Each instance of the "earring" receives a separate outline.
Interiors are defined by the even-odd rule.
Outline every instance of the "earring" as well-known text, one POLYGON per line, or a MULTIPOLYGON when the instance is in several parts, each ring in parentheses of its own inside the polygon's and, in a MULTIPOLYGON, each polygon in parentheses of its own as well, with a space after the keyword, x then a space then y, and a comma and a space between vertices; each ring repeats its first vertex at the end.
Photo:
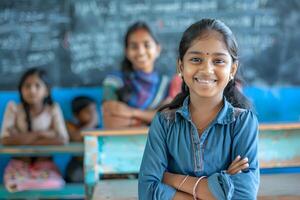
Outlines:
POLYGON ((181 72, 177 74, 179 75, 177 76, 182 77, 182 73, 181 72))
POLYGON ((230 75, 230 80, 233 80, 234 76, 232 75, 230 75))

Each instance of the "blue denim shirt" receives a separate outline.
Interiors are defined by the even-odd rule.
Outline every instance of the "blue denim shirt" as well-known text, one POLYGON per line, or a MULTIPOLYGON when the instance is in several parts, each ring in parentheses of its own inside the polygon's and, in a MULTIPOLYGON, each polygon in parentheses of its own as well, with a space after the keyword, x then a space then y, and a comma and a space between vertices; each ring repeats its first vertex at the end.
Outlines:
POLYGON ((176 189, 161 182, 165 171, 198 177, 203 176, 207 176, 209 189, 215 198, 219 200, 224 199, 256 199, 259 183, 259 168, 257 152, 258 138, 258 122, 256 117, 251 111, 243 109, 235 108, 224 98, 224 106, 211 124, 206 129, 200 138, 195 125, 192 121, 189 109, 189 97, 187 97, 184 102, 182 107, 176 110, 170 110, 157 113, 151 124, 140 170, 139 179, 139 200, 168 200, 174 197, 176 189), (249 169, 240 173, 233 175, 226 174, 226 171, 231 163, 239 154, 242 158, 247 156, 249 160, 249 169))

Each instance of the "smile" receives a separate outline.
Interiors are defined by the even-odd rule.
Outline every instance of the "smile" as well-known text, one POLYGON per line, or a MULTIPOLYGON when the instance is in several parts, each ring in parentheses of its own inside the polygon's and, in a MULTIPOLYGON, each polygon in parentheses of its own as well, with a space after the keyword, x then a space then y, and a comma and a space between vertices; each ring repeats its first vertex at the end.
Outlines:
POLYGON ((206 85, 210 84, 213 84, 217 82, 217 80, 215 79, 203 79, 196 77, 194 77, 194 80, 199 83, 202 84, 208 84, 206 85))

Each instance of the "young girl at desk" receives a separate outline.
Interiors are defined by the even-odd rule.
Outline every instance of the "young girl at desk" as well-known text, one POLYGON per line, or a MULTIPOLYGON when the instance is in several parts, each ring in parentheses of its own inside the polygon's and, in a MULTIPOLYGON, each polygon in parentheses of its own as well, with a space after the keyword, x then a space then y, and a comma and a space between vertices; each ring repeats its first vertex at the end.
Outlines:
POLYGON ((142 22, 138 22, 129 27, 125 37, 125 53, 126 55, 122 63, 122 69, 121 73, 116 73, 108 75, 103 82, 104 93, 103 98, 103 119, 105 128, 129 127, 131 126, 146 125, 150 123, 154 116, 159 106, 168 102, 180 91, 181 85, 181 79, 178 77, 174 77, 171 81, 167 76, 161 75, 156 71, 154 66, 157 59, 159 57, 161 48, 157 40, 148 26, 142 22))
MULTIPOLYGON (((2 129, 1 139, 2 145, 62 145, 68 143, 68 135, 61 110, 58 104, 53 103, 50 93, 50 87, 45 72, 36 68, 32 68, 25 73, 21 78, 18 89, 19 91, 21 103, 17 105, 13 102, 9 102, 5 111, 2 129)), ((64 182, 57 170, 56 166, 51 160, 51 158, 16 158, 11 160, 5 170, 4 179, 6 188, 10 191, 18 191, 31 189, 56 188, 63 186, 64 182)))
POLYGON ((183 35, 179 47, 178 67, 183 80, 182 92, 169 104, 162 108, 157 114, 151 124, 139 176, 139 199, 163 200, 172 199, 203 199, 207 200, 212 199, 256 199, 259 183, 259 169, 257 152, 258 134, 258 124, 256 116, 249 109, 249 105, 236 86, 235 76, 238 68, 238 61, 237 44, 232 32, 225 24, 218 20, 212 19, 203 19, 188 28, 183 35))

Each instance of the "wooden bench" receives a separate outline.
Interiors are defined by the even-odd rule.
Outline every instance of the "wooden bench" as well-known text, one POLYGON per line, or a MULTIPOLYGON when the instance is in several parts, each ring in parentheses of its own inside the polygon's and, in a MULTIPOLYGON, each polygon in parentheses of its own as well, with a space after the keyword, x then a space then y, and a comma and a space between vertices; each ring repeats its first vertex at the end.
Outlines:
MULTIPOLYGON (((64 187, 60 189, 50 190, 38 190, 26 191, 11 193, 7 191, 4 185, 0 185, 0 199, 31 199, 29 200, 42 198, 47 199, 61 199, 84 198, 85 195, 84 186, 84 183, 79 184, 67 183, 64 187)), ((75 155, 82 156, 84 148, 82 143, 71 143, 67 145, 55 146, 4 146, 0 145, 0 155, 21 156, 47 156, 57 154, 70 154, 75 155)))
MULTIPOLYGON (((119 174, 126 173, 138 173, 148 131, 147 127, 142 128, 110 130, 83 131, 85 143, 85 159, 84 163, 85 169, 85 179, 87 199, 100 200, 106 200, 119 199, 117 200, 137 199, 137 179, 119 179, 105 180, 101 179, 101 175, 108 173, 115 173, 119 174)), ((300 123, 298 124, 264 124, 260 125, 259 143, 259 156, 261 171, 262 173, 258 199, 268 200, 283 197, 286 199, 291 199, 300 198, 300 123)))

